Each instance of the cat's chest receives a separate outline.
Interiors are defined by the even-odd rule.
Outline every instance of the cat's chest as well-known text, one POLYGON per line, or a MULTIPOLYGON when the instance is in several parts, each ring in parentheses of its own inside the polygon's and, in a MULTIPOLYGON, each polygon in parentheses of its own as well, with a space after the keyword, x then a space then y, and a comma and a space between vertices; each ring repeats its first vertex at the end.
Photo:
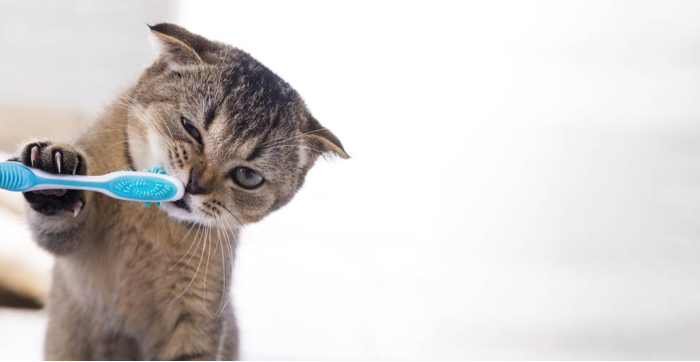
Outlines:
POLYGON ((168 311, 175 304, 189 309, 189 301, 194 309, 206 308, 215 310, 226 291, 230 282, 234 249, 231 237, 215 230, 197 226, 186 228, 175 226, 166 227, 154 221, 147 228, 141 221, 130 225, 124 224, 106 231, 98 242, 103 245, 92 258, 91 266, 80 274, 88 278, 85 283, 93 286, 90 290, 100 290, 95 297, 99 311, 113 316, 128 329, 143 328, 146 322, 168 311))

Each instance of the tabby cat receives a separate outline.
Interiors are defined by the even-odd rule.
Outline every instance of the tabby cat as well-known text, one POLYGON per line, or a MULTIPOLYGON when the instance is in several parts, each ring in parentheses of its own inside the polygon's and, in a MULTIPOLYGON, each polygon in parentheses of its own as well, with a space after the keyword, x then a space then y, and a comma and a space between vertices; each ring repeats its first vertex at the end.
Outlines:
POLYGON ((246 53, 228 45, 212 41, 172 24, 160 24, 149 27, 163 47, 159 56, 132 87, 122 94, 74 144, 37 141, 24 145, 17 161, 56 174, 98 175, 129 168, 139 170, 158 166, 187 185, 184 199, 155 208, 117 200, 92 192, 57 190, 24 193, 30 206, 29 223, 38 244, 57 256, 48 307, 49 321, 44 354, 47 359, 231 360, 237 358, 238 346, 237 328, 230 299, 231 276, 239 229, 245 224, 256 222, 288 203, 304 183, 305 176, 319 156, 348 157, 339 140, 313 117, 297 92, 274 73, 246 53))

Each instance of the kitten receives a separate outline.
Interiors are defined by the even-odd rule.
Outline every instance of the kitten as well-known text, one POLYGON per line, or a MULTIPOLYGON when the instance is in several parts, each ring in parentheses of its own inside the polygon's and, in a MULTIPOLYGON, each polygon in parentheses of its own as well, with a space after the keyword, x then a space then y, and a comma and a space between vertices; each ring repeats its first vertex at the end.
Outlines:
POLYGON ((33 142, 24 146, 18 161, 57 174, 99 175, 126 168, 141 169, 158 166, 187 185, 186 197, 158 208, 111 199, 98 193, 58 190, 27 193, 30 226, 38 244, 57 256, 48 306, 49 321, 44 355, 49 360, 124 359, 195 360, 236 359, 238 351, 237 329, 230 300, 231 275, 239 227, 256 222, 288 203, 304 182, 305 176, 320 155, 348 157, 339 140, 312 116, 295 90, 248 54, 228 45, 211 41, 170 23, 150 27, 163 46, 158 60, 143 73, 136 85, 124 93, 76 143, 33 142))

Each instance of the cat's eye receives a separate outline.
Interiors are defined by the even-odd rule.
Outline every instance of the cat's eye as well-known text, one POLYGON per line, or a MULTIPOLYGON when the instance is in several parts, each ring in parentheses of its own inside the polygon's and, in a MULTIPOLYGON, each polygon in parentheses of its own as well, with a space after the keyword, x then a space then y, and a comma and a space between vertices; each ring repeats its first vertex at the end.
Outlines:
POLYGON ((254 189, 262 185, 264 181, 264 179, 260 174, 253 170, 249 168, 245 167, 237 167, 232 172, 232 177, 235 183, 242 187, 246 189, 254 189))
POLYGON ((183 117, 181 117, 181 122, 184 128, 198 143, 202 144, 202 138, 200 133, 197 129, 187 118, 183 117))

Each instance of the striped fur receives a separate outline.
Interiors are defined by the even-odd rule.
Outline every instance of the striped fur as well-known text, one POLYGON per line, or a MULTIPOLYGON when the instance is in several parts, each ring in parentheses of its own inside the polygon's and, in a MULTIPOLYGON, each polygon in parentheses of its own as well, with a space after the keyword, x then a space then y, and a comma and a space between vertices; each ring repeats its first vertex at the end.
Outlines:
POLYGON ((73 144, 56 144, 48 141, 26 145, 18 159, 53 172, 75 169, 81 173, 102 174, 129 167, 140 169, 157 166, 193 186, 180 204, 168 203, 158 210, 111 199, 100 194, 74 192, 63 195, 26 195, 31 208, 28 220, 38 244, 57 255, 52 289, 48 304, 49 320, 46 342, 46 359, 93 359, 233 359, 237 357, 238 333, 229 297, 232 270, 239 227, 260 220, 289 202, 304 182, 304 178, 318 156, 332 154, 347 158, 340 141, 314 119, 298 94, 287 83, 243 51, 203 38, 169 23, 150 27, 164 47, 157 61, 73 144), (231 180, 235 167, 249 167, 266 179, 258 189, 246 190, 231 180), (185 118, 200 134, 196 138, 182 126, 185 118), (77 162, 59 167, 54 162, 77 162))

